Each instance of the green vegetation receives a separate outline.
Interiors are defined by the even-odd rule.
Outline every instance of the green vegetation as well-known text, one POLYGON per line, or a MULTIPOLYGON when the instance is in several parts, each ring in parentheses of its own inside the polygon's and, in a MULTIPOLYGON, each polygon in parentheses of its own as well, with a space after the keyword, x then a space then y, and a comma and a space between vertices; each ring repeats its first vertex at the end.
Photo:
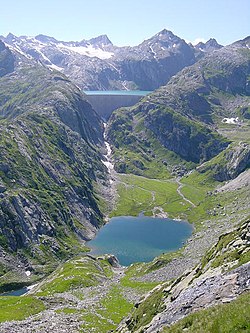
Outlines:
POLYGON ((108 294, 101 301, 101 307, 99 311, 98 312, 101 316, 110 320, 116 325, 118 325, 124 316, 126 316, 133 306, 133 304, 127 301, 124 296, 123 294, 123 290, 119 287, 118 286, 114 286, 108 294))
POLYGON ((129 312, 134 305, 126 300, 123 294, 123 290, 118 286, 113 286, 108 293, 108 294, 101 299, 99 304, 96 305, 90 309, 85 309, 65 308, 55 311, 58 313, 63 313, 68 315, 72 314, 78 316, 79 320, 83 321, 85 323, 81 327, 80 332, 86 332, 86 330, 90 331, 94 333, 106 333, 110 332, 115 329, 120 322, 129 312))
POLYGON ((125 271, 125 276, 122 278, 120 282, 122 287, 127 288, 132 288, 136 290, 137 292, 141 294, 149 291, 157 285, 159 283, 155 282, 140 281, 136 280, 141 277, 146 273, 147 273, 147 268, 149 264, 141 263, 131 264, 125 271))
POLYGON ((118 200, 115 208, 110 216, 120 216, 125 215, 136 216, 142 212, 146 215, 152 215, 164 212, 171 218, 180 218, 196 224, 197 228, 201 224, 202 220, 209 218, 214 219, 218 215, 219 211, 224 214, 223 208, 234 201, 235 198, 232 192, 224 193, 218 193, 210 194, 218 184, 208 173, 200 173, 195 171, 181 179, 182 186, 180 192, 197 207, 194 207, 177 193, 177 189, 179 186, 174 179, 166 180, 150 179, 133 175, 119 175, 120 179, 120 183, 118 186, 118 200), (216 208, 217 213, 214 212, 216 208))
POLYGON ((194 313, 189 315, 172 326, 168 328, 164 328, 162 332, 167 333, 180 333, 184 332, 193 333, 219 333, 217 332, 224 333, 246 333, 250 331, 250 304, 249 299, 250 295, 248 291, 247 293, 241 295, 235 300, 228 304, 223 304, 219 305, 200 311, 194 313))
POLYGON ((163 208, 164 211, 169 213, 169 216, 173 216, 177 217, 177 214, 185 213, 190 207, 191 205, 184 201, 181 196, 177 192, 178 184, 173 180, 155 180, 133 175, 120 175, 120 182, 118 189, 119 199, 117 203, 116 209, 112 212, 111 216, 119 216, 126 215, 135 216, 142 212, 146 215, 152 215, 155 213, 159 213, 159 209, 157 207, 163 208))
POLYGON ((146 299, 145 301, 140 304, 139 305, 137 309, 133 312, 131 316, 130 321, 128 324, 128 328, 133 332, 149 323, 156 314, 164 310, 164 307, 162 301, 165 293, 164 292, 162 287, 156 287, 152 292, 146 299))
POLYGON ((241 141, 250 143, 250 120, 248 119, 244 119, 243 123, 240 124, 240 127, 238 124, 234 125, 230 124, 219 124, 219 132, 230 140, 234 142, 241 142, 241 141))
POLYGON ((111 277, 112 274, 111 267, 107 260, 103 259, 94 259, 87 256, 83 256, 69 261, 58 267, 54 273, 46 279, 43 282, 37 295, 51 295, 57 293, 61 293, 74 290, 79 288, 84 287, 94 286, 100 283, 103 279, 111 277))
POLYGON ((22 320, 30 316, 38 313, 46 309, 42 301, 34 297, 24 296, 26 297, 9 296, 7 297, 0 297, 0 322, 8 321, 13 320, 22 320))
POLYGON ((116 325, 112 323, 112 321, 107 318, 102 317, 102 316, 97 313, 91 313, 87 312, 87 313, 82 315, 82 319, 84 323, 81 328, 80 333, 85 333, 87 329, 88 330, 94 333, 105 333, 112 332, 116 327, 116 325))
POLYGON ((123 294, 124 293, 123 289, 118 286, 113 286, 107 294, 100 300, 99 304, 96 304, 91 310, 86 308, 87 309, 64 308, 60 310, 57 310, 57 313, 63 313, 68 315, 72 314, 78 316, 79 320, 83 321, 85 323, 81 327, 80 332, 86 332, 86 330, 90 330, 95 333, 106 333, 110 332, 115 329, 122 319, 132 310, 133 304, 126 300, 123 294))
POLYGON ((207 264, 214 268, 221 266, 221 267, 225 266, 228 269, 232 269, 246 263, 250 261, 250 249, 245 240, 249 221, 248 219, 247 221, 242 223, 240 227, 228 233, 221 236, 217 244, 208 251, 204 256, 202 260, 202 265, 201 269, 204 270, 207 264), (227 267, 227 265, 229 262, 231 266, 227 267))

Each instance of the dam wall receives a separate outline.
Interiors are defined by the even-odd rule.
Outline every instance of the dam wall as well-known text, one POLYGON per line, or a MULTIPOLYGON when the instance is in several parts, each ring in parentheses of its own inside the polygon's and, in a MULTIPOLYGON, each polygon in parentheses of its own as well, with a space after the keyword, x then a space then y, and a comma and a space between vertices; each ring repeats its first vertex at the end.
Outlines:
POLYGON ((136 104, 140 99, 145 97, 141 95, 129 94, 128 95, 124 94, 119 95, 117 94, 111 95, 113 94, 94 94, 88 93, 90 94, 86 94, 86 98, 93 108, 103 119, 107 120, 115 109, 117 109, 121 107, 132 106, 136 104))

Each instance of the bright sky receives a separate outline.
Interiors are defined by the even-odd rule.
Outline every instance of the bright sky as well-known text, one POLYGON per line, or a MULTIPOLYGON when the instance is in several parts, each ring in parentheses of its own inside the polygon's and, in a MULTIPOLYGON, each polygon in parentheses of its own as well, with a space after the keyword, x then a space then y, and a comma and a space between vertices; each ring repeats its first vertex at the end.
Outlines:
POLYGON ((219 43, 226 45, 250 35, 250 0, 10 0, 6 1, 0 0, 0 35, 6 35, 10 32, 17 36, 24 35, 34 36, 40 34, 52 36, 59 40, 70 41, 78 41, 91 38, 103 34, 107 34, 113 44, 121 46, 126 45, 137 45, 165 28, 172 31, 175 35, 192 42, 198 39, 207 40, 211 37, 216 38, 219 43))

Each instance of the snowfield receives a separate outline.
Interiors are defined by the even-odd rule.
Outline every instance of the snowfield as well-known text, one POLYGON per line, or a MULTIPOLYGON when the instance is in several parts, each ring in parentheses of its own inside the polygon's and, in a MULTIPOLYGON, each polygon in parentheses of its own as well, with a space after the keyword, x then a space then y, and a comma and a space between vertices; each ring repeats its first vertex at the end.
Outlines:
POLYGON ((67 46, 63 44, 58 44, 57 47, 62 49, 66 49, 79 54, 84 55, 91 57, 96 57, 100 59, 107 59, 111 58, 114 54, 114 53, 106 51, 103 50, 99 48, 95 48, 91 45, 85 46, 87 47, 81 46, 67 46))

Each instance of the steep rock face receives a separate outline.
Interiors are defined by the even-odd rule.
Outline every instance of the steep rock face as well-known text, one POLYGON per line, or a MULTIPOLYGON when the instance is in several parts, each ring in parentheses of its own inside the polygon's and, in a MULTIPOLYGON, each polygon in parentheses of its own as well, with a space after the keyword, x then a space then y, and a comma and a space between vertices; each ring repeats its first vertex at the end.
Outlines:
POLYGON ((145 118, 144 126, 153 132, 155 136, 163 146, 179 155, 187 161, 191 161, 197 163, 210 159, 226 147, 228 143, 223 141, 220 137, 205 127, 187 120, 186 118, 175 114, 170 110, 155 110, 152 112, 148 112, 145 118))
POLYGON ((121 50, 115 57, 115 59, 121 69, 123 78, 127 81, 133 82, 142 90, 153 90, 169 81, 169 79, 181 69, 194 63, 194 54, 192 48, 183 40, 176 36, 171 31, 163 30, 151 38, 145 41, 136 47, 131 48, 128 50, 121 50))
POLYGON ((223 46, 219 44, 218 43, 214 38, 210 38, 207 42, 203 43, 204 42, 199 42, 198 44, 194 46, 195 51, 195 55, 197 60, 202 58, 205 54, 209 52, 213 52, 222 48, 223 46))
MULTIPOLYGON (((250 64, 249 37, 241 41, 207 54, 195 64, 186 68, 171 78, 168 84, 161 87, 143 99, 134 107, 126 110, 122 109, 115 112, 110 119, 108 129, 108 136, 114 147, 116 162, 123 161, 127 166, 132 153, 137 152, 137 159, 144 159, 143 164, 151 155, 150 150, 156 156, 160 154, 159 144, 188 162, 200 163, 210 159, 226 148, 229 142, 216 132, 216 126, 222 122, 225 117, 238 117, 239 111, 248 108, 249 102, 249 82, 250 64), (124 162, 124 154, 125 144, 127 151, 130 146, 131 153, 124 162), (122 158, 118 150, 121 150, 122 158)), ((169 164, 176 163, 177 159, 166 152, 165 162, 169 164)), ((145 171, 138 171, 141 175, 145 171)), ((123 172, 127 169, 123 168, 123 172)))
POLYGON ((9 48, 6 47, 4 43, 0 40, 0 77, 4 76, 4 75, 13 71, 14 69, 14 56, 9 49, 9 48))
POLYGON ((9 34, 6 38, 2 37, 3 41, 15 48, 21 50, 33 58, 40 61, 47 66, 59 70, 65 74, 82 89, 89 90, 109 90, 116 89, 120 90, 127 89, 153 90, 166 83, 171 77, 184 67, 194 63, 195 59, 194 54, 194 49, 170 31, 164 30, 135 47, 117 47, 113 45, 106 35, 79 42, 69 42, 57 41, 55 38, 41 35, 32 38, 24 36, 19 37, 9 34))
POLYGON ((82 247, 81 240, 91 239, 102 222, 102 214, 99 208, 94 186, 101 180, 104 184, 106 170, 102 162, 98 146, 102 145, 103 129, 100 119, 87 102, 82 94, 65 76, 43 66, 17 52, 13 56, 15 57, 14 72, 1 78, 0 101, 0 113, 1 117, 0 126, 0 238, 1 251, 6 254, 1 257, 1 263, 13 270, 13 265, 25 265, 34 269, 33 263, 34 259, 43 264, 52 262, 58 258, 64 258, 77 251, 82 247))
MULTIPOLYGON (((250 234, 250 226, 249 221, 245 221, 240 227, 228 233, 221 236, 217 244, 208 251, 204 257, 201 264, 194 269, 188 272, 171 284, 164 283, 156 287, 141 301, 135 305, 134 312, 118 327, 118 332, 124 333, 133 332, 157 332, 169 327, 190 314, 217 305, 231 302, 245 292, 249 290, 249 271, 250 265, 248 261, 249 254, 250 234)), ((189 328, 192 323, 190 320, 189 328)))
POLYGON ((235 178, 241 173, 245 170, 250 167, 250 145, 246 143, 241 142, 237 145, 231 146, 226 150, 214 161, 209 162, 204 164, 197 168, 198 171, 202 173, 205 172, 211 172, 215 180, 222 181, 227 181, 235 178))

